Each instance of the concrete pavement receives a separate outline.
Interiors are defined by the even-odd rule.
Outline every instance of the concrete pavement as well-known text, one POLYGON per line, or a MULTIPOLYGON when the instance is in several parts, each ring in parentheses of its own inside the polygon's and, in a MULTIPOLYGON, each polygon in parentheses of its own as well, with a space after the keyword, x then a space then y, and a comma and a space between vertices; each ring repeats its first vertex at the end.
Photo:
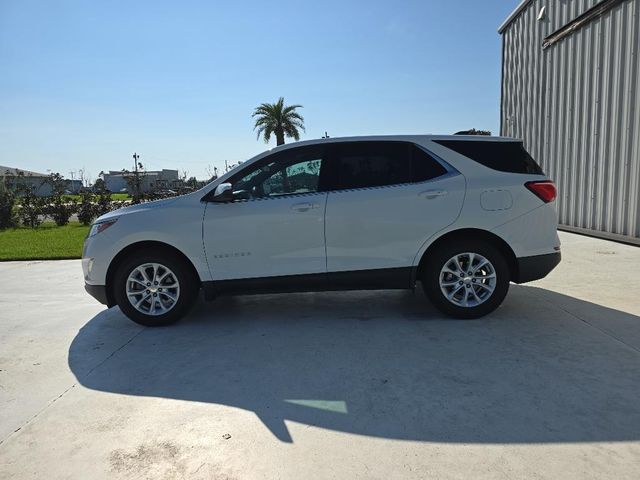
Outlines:
POLYGON ((407 478, 636 478, 640 467, 640 286, 640 248, 562 233, 564 262, 545 280, 512 288, 503 306, 490 317, 469 322, 446 319, 430 306, 419 292, 363 292, 278 295, 224 298, 208 304, 201 301, 185 321, 168 329, 146 329, 129 322, 116 308, 107 311, 84 293, 79 261, 0 263, 0 478, 218 478, 222 479, 407 478))

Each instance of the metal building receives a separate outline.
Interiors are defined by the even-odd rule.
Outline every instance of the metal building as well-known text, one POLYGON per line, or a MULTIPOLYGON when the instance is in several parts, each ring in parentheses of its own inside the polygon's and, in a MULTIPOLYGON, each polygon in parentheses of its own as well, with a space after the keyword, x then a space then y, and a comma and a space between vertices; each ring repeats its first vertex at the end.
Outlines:
POLYGON ((559 221, 563 229, 596 235, 640 244, 640 46, 640 0, 524 0, 498 29, 503 41, 502 50, 501 134, 521 138, 532 155, 556 182, 559 192, 558 199, 559 221))

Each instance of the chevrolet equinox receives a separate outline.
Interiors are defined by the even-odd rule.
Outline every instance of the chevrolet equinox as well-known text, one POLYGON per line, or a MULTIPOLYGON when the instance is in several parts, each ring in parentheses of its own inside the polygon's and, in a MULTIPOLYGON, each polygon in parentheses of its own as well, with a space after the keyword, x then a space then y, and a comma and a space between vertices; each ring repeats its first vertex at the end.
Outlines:
POLYGON ((477 318, 495 310, 506 296, 510 282, 521 283, 544 277, 561 261, 555 204, 556 188, 518 140, 500 137, 417 135, 319 139, 283 145, 252 158, 196 192, 178 197, 125 207, 97 218, 84 244, 82 265, 87 292, 109 307, 116 305, 133 321, 148 326, 169 325, 184 316, 202 289, 208 301, 220 295, 371 289, 413 289, 418 281, 432 303, 445 314, 459 318, 477 318))

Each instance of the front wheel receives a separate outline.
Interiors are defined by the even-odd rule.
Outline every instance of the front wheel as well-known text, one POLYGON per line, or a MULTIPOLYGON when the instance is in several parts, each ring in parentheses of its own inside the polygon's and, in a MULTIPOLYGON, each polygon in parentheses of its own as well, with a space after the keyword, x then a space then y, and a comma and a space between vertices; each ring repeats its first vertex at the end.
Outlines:
POLYGON ((171 252, 158 249, 145 252, 138 251, 131 254, 117 269, 114 279, 114 296, 122 312, 135 322, 147 326, 162 326, 174 323, 184 316, 194 302, 198 291, 198 285, 197 280, 188 265, 180 258, 171 252))
POLYGON ((439 310, 453 317, 467 319, 476 318, 486 315, 500 306, 508 291, 510 279, 509 267, 502 253, 492 245, 484 242, 462 241, 440 246, 427 260, 421 279, 426 295, 439 310))

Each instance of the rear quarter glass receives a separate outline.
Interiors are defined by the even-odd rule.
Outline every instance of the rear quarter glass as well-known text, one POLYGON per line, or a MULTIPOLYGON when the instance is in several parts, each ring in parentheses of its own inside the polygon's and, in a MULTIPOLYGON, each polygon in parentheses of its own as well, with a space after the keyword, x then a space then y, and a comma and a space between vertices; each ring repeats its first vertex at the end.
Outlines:
POLYGON ((491 169, 503 172, 525 174, 544 175, 543 171, 540 167, 524 148, 522 142, 516 142, 473 140, 433 140, 437 143, 491 169))

